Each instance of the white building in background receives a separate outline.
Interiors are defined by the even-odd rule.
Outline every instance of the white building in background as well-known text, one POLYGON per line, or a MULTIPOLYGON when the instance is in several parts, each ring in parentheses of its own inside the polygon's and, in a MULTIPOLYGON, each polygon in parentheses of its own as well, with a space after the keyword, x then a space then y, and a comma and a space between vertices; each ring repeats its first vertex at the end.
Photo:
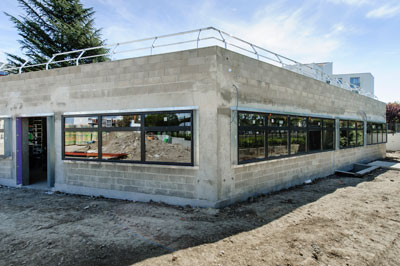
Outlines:
POLYGON ((362 94, 370 97, 374 97, 374 76, 370 73, 360 73, 338 74, 333 74, 333 62, 322 62, 320 63, 315 63, 295 65, 289 65, 285 66, 285 68, 319 80, 325 81, 330 84, 349 89, 355 92, 358 92, 362 94))
POLYGON ((355 88, 359 88, 365 92, 369 93, 373 95, 374 95, 374 78, 372 74, 370 73, 352 73, 348 74, 335 74, 332 76, 343 82, 347 82, 348 83, 355 88))

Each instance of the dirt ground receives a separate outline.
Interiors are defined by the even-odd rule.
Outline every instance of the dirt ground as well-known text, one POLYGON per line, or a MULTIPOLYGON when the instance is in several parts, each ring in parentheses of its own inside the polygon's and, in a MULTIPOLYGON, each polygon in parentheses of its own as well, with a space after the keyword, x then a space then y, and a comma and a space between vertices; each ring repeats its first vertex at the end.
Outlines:
MULTIPOLYGON (((258 197, 220 210, 170 206, 156 203, 141 203, 70 195, 23 189, 0 188, 0 265, 130 265, 136 263, 146 265, 400 265, 400 171, 378 170, 363 178, 338 177, 334 175, 316 181, 309 185, 298 186, 292 189, 258 197)), ((388 159, 400 161, 400 153, 388 153, 388 159)))

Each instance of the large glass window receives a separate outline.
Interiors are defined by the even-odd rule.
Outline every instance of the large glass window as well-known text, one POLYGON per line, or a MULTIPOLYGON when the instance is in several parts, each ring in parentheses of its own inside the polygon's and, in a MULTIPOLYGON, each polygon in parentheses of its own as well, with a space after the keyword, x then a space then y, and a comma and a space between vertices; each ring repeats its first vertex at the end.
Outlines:
POLYGON ((247 162, 265 159, 266 155, 265 146, 266 148, 266 140, 265 115, 260 113, 242 112, 238 114, 239 127, 238 138, 238 156, 239 162, 247 162))
POLYGON ((265 159, 265 131, 257 130, 250 131, 239 131, 239 161, 247 161, 261 159, 265 159))
POLYGON ((141 115, 137 114, 133 115, 123 115, 107 116, 103 116, 102 119, 102 127, 107 128, 120 128, 127 127, 125 128, 132 127, 140 127, 141 125, 141 115))
POLYGON ((98 126, 98 116, 83 116, 81 117, 66 117, 65 120, 65 128, 97 128, 98 126))
POLYGON ((383 130, 382 135, 383 133, 383 138, 382 142, 385 143, 387 143, 387 124, 382 124, 383 130))
POLYGON ((322 147, 322 119, 318 118, 314 118, 310 117, 308 120, 308 125, 309 129, 308 134, 308 150, 311 152, 316 151, 320 151, 322 147))
POLYGON ((65 131, 65 143, 64 147, 65 151, 65 158, 79 158, 98 159, 98 131, 65 131))
POLYGON ((91 116, 68 116, 64 117, 64 148, 63 159, 97 160, 121 162, 131 162, 188 165, 193 165, 193 158, 192 111, 183 111, 181 112, 132 113, 124 114, 110 114, 91 116))
POLYGON ((310 151, 320 151, 321 149, 321 142, 322 134, 321 130, 311 130, 308 132, 309 140, 308 144, 309 150, 310 151))
POLYGON ((357 133, 356 140, 356 146, 363 146, 364 144, 364 122, 360 122, 360 121, 356 123, 356 135, 357 133))
POLYGON ((331 150, 335 149, 335 120, 333 119, 324 119, 322 125, 323 123, 322 138, 322 149, 325 150, 331 150))
POLYGON ((102 133, 102 159, 109 160, 116 160, 137 161, 141 160, 141 131, 107 131, 102 133))
POLYGON ((365 123, 361 121, 345 120, 340 120, 340 142, 339 144, 340 148, 346 148, 359 146, 363 146, 364 144, 364 128, 363 123, 365 123))
POLYGON ((268 157, 275 157, 284 156, 289 154, 288 141, 288 130, 269 130, 268 133, 268 157))
POLYGON ((238 157, 239 163, 245 163, 253 161, 292 155, 297 155, 316 151, 331 150, 335 148, 335 119, 324 119, 318 118, 276 114, 257 113, 245 112, 238 112, 238 157))
POLYGON ((256 113, 239 113, 239 126, 265 126, 265 119, 264 115, 256 113))
POLYGON ((368 122, 367 125, 367 143, 368 145, 373 144, 373 124, 368 122))
POLYGON ((285 115, 268 114, 268 122, 267 126, 268 128, 267 139, 268 137, 267 144, 268 149, 267 152, 267 157, 277 157, 289 155, 289 129, 288 124, 289 117, 285 115))
POLYGON ((270 114, 268 117, 268 126, 271 127, 287 127, 288 125, 288 118, 287 116, 279 115, 274 115, 270 114))
POLYGON ((386 143, 387 141, 387 125, 384 123, 376 123, 368 122, 367 125, 367 144, 375 144, 386 143))
POLYGON ((306 131, 299 131, 293 130, 290 132, 291 134, 290 148, 291 154, 305 153, 306 151, 307 136, 306 131))
POLYGON ((191 163, 191 150, 192 138, 191 131, 145 131, 145 146, 146 148, 145 153, 146 155, 145 160, 148 162, 159 162, 182 163, 191 163))

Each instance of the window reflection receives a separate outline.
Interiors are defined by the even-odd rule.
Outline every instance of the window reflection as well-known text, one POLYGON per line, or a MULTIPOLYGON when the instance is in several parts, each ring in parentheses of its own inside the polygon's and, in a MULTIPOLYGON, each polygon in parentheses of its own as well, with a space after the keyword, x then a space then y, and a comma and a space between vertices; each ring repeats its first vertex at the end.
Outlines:
POLYGON ((86 158, 91 159, 98 158, 98 132, 90 132, 86 131, 82 132, 73 132, 65 131, 65 158, 86 158))
POLYGON ((291 154, 295 154, 302 153, 306 152, 306 145, 307 141, 306 136, 307 136, 306 131, 291 131, 291 143, 290 150, 291 154))
POLYGON ((145 143, 146 161, 161 162, 191 163, 191 144, 192 136, 190 131, 169 131, 165 132, 151 131, 147 131, 145 137, 145 143))
POLYGON ((68 128, 97 128, 98 126, 98 117, 96 116, 91 116, 89 117, 66 117, 65 120, 65 127, 68 128))
POLYGON ((102 132, 102 159, 111 160, 127 160, 140 161, 141 157, 141 131, 113 131, 109 132, 102 132))
POLYGON ((107 128, 112 128, 117 127, 115 128, 128 127, 140 127, 141 125, 141 116, 137 114, 135 115, 131 115, 111 116, 103 116, 102 119, 102 127, 107 128))
POLYGON ((270 130, 268 133, 268 157, 276 157, 281 156, 288 155, 288 131, 286 130, 270 130))
POLYGON ((155 113, 151 114, 146 114, 145 117, 145 126, 148 127, 155 127, 176 126, 191 126, 191 114, 189 113, 155 113))
POLYGON ((240 131, 239 134, 239 161, 244 161, 265 158, 265 135, 264 131, 240 131))

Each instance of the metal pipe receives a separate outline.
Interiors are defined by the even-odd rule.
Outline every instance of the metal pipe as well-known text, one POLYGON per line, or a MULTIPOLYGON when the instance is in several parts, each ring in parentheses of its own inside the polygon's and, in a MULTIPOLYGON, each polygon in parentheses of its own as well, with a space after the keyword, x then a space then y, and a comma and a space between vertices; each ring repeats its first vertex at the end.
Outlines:
POLYGON ((200 35, 202 30, 200 29, 198 34, 197 41, 197 49, 199 46, 200 35))
POLYGON ((76 66, 80 65, 79 64, 79 61, 83 55, 86 51, 87 50, 83 50, 79 55, 77 59, 76 60, 76 66))
POLYGON ((152 55, 153 47, 154 49, 154 44, 156 41, 158 37, 155 37, 153 42, 151 46, 150 55, 152 55))
POLYGON ((18 72, 19 70, 19 74, 23 73, 22 72, 22 68, 30 61, 27 60, 20 66, 18 72))
POLYGON ((222 39, 225 44, 225 49, 227 49, 227 46, 226 41, 222 34, 220 30, 217 30, 219 33, 222 39))
POLYGON ((258 60, 259 60, 259 56, 257 50, 255 49, 253 44, 250 45, 252 49, 253 49, 255 54, 256 54, 258 60))
POLYGON ((52 61, 57 55, 53 55, 50 60, 46 63, 46 70, 48 70, 48 67, 49 65, 52 61))

